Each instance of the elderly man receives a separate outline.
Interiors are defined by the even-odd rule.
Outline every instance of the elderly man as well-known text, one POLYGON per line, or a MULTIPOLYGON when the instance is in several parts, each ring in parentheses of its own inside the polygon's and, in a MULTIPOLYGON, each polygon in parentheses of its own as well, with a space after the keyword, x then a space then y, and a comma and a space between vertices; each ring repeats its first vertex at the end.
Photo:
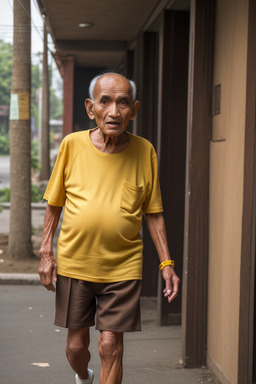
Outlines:
POLYGON ((71 366, 76 373, 76 384, 93 383, 93 370, 87 369, 90 358, 89 347, 89 327, 95 325, 100 332, 99 341, 99 352, 102 364, 100 376, 100 384, 120 384, 122 380, 123 332, 140 330, 140 306, 139 302, 142 274, 142 243, 140 231, 143 214, 159 256, 162 275, 165 282, 164 295, 170 303, 178 294, 179 279, 173 269, 174 265, 168 250, 159 184, 156 153, 152 145, 146 140, 128 133, 125 130, 130 120, 134 120, 139 108, 139 103, 136 99, 136 85, 117 73, 107 73, 92 80, 89 90, 90 99, 86 99, 85 106, 89 119, 96 120, 96 129, 74 133, 66 136, 62 142, 56 163, 44 197, 48 202, 46 210, 40 254, 41 258, 39 272, 41 283, 49 290, 54 292, 56 283, 56 304, 55 325, 68 328, 66 355, 71 366), (57 254, 57 262, 53 256, 52 241, 63 206, 65 208, 62 226, 58 241, 57 254))

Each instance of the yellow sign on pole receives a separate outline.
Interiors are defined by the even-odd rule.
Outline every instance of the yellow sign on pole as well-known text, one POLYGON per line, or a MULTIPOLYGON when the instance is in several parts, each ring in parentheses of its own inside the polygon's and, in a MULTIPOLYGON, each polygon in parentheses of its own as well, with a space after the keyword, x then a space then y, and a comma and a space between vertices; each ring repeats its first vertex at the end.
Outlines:
POLYGON ((20 92, 16 94, 11 94, 10 118, 10 120, 29 120, 30 118, 30 109, 29 96, 29 92, 24 91, 26 92, 20 92))
POLYGON ((19 120, 29 120, 30 118, 30 113, 29 96, 29 92, 21 92, 17 95, 19 95, 19 120))

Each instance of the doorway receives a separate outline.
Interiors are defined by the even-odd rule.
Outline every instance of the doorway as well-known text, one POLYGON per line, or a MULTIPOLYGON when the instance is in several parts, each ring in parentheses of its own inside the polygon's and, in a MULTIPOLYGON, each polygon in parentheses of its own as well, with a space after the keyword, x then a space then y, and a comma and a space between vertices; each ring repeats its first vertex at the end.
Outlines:
MULTIPOLYGON (((169 243, 171 250, 171 256, 175 259, 177 274, 181 277, 183 269, 184 210, 185 192, 186 144, 187 110, 188 74, 189 34, 189 11, 179 11, 165 10, 147 31, 143 32, 137 42, 135 57, 135 78, 138 85, 138 95, 141 102, 141 108, 138 117, 137 134, 146 138, 152 143, 157 151, 159 162, 160 181, 163 199, 165 218, 169 243)), ((142 296, 157 296, 159 291, 164 289, 159 287, 159 281, 163 284, 158 271, 158 257, 145 223, 143 229, 144 255, 144 263, 142 296)), ((170 306, 163 297, 162 292, 158 297, 158 322, 163 325, 181 324, 181 294, 170 306)))

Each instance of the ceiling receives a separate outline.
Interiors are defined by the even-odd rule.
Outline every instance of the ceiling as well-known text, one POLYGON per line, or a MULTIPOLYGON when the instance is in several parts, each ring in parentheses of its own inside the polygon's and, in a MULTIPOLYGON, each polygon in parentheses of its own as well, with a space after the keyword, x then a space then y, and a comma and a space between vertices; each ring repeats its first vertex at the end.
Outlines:
POLYGON ((38 5, 42 14, 46 16, 47 26, 55 45, 56 55, 56 59, 61 61, 68 57, 73 57, 77 66, 115 68, 122 59, 126 50, 131 44, 139 32, 148 28, 164 8, 181 9, 188 9, 189 4, 189 0, 53 0, 37 0, 38 5), (89 22, 93 24, 90 28, 82 28, 78 25, 84 22, 89 22))

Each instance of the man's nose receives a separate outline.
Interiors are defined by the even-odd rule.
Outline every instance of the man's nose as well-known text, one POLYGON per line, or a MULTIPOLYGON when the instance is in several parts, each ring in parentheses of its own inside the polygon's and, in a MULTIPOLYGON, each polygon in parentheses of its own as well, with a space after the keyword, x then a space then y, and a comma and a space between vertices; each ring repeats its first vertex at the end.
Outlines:
POLYGON ((120 114, 118 106, 116 103, 111 103, 109 111, 109 115, 112 116, 118 116, 120 114))

